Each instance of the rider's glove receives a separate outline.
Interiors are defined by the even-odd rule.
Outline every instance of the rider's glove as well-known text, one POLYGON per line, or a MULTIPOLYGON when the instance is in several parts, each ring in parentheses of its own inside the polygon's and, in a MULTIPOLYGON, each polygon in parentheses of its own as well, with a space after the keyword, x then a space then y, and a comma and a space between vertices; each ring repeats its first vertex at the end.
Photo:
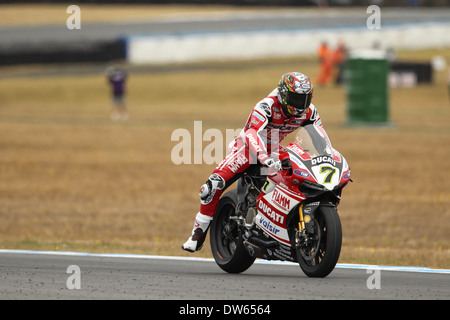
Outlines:
POLYGON ((267 167, 267 175, 270 176, 274 176, 282 169, 282 165, 280 160, 276 158, 271 157, 266 154, 260 154, 259 156, 258 154, 258 159, 263 166, 267 167))

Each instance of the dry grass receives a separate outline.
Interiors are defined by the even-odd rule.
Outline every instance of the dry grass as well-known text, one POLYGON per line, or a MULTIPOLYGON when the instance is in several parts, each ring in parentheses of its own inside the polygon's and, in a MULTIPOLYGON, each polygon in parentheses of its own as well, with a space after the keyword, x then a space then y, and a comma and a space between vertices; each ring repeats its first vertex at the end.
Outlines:
MULTIPOLYGON (((81 12, 81 23, 98 22, 127 21, 152 20, 163 18, 174 18, 188 16, 204 17, 213 14, 218 15, 231 12, 251 12, 257 10, 263 11, 268 10, 272 11, 278 9, 273 7, 266 8, 262 7, 258 8, 241 6, 211 5, 159 5, 151 4, 147 5, 143 4, 127 5, 122 4, 112 5, 84 4, 79 5, 81 12)), ((6 4, 0 5, 0 26, 28 26, 48 24, 59 24, 65 26, 67 19, 73 13, 67 13, 68 6, 75 3, 67 3, 65 4, 6 4)))
MULTIPOLYGON (((131 74, 128 99, 131 118, 125 123, 110 122, 108 90, 103 75, 70 77, 64 76, 6 79, 0 81, 0 247, 12 248, 182 255, 188 254, 179 249, 191 230, 193 218, 199 207, 197 192, 215 165, 173 165, 170 155, 175 142, 170 140, 173 129, 185 128, 193 132, 193 120, 203 120, 203 128, 236 129, 242 126, 252 106, 270 91, 283 72, 301 70, 311 75, 316 74, 317 66, 313 61, 284 60, 276 63, 234 63, 220 70, 138 74, 131 74)), ((340 87, 318 87, 315 93, 315 101, 334 146, 344 154, 351 165, 354 182, 344 192, 340 210, 344 233, 343 247, 340 262, 407 265, 450 268, 450 161, 450 110, 445 74, 438 73, 434 84, 408 89, 391 89, 391 119, 395 126, 389 129, 345 127, 345 90, 340 87)), ((208 245, 195 256, 211 257, 208 245)))

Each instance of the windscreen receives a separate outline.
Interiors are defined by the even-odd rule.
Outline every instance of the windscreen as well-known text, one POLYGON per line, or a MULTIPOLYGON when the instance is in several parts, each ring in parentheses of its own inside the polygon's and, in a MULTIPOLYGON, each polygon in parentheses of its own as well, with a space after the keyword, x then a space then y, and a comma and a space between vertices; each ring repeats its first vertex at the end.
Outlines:
POLYGON ((323 127, 310 124, 300 129, 295 139, 295 143, 299 146, 312 157, 315 157, 321 155, 332 155, 332 148, 331 143, 323 127))

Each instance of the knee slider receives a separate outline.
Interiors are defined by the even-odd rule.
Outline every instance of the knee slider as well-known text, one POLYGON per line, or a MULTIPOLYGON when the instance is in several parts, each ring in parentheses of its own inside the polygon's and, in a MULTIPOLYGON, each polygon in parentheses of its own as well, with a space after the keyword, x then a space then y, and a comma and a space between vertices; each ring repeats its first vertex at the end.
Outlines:
POLYGON ((212 189, 212 185, 210 180, 209 180, 200 188, 199 195, 202 200, 205 200, 210 194, 212 189))
POLYGON ((221 190, 224 189, 225 185, 225 181, 220 175, 216 174, 212 174, 206 182, 200 189, 199 195, 201 199, 201 203, 204 205, 210 203, 212 200, 215 194, 217 189, 221 190))

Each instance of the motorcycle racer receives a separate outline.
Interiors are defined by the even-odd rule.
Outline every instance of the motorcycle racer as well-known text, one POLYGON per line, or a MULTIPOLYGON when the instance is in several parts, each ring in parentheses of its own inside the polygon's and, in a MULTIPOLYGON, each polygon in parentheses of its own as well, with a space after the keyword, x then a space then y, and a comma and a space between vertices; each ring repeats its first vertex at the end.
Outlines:
POLYGON ((277 87, 265 98, 258 102, 250 114, 244 127, 239 134, 229 146, 229 153, 215 169, 204 185, 200 188, 200 211, 196 214, 191 236, 182 246, 183 251, 195 252, 202 248, 210 224, 213 218, 221 194, 240 177, 253 164, 260 163, 266 168, 268 175, 275 175, 281 168, 281 163, 278 152, 284 148, 279 143, 289 134, 303 126, 314 123, 319 130, 324 130, 317 110, 311 102, 314 88, 310 79, 304 74, 297 72, 291 72, 283 75, 280 80, 277 87))

